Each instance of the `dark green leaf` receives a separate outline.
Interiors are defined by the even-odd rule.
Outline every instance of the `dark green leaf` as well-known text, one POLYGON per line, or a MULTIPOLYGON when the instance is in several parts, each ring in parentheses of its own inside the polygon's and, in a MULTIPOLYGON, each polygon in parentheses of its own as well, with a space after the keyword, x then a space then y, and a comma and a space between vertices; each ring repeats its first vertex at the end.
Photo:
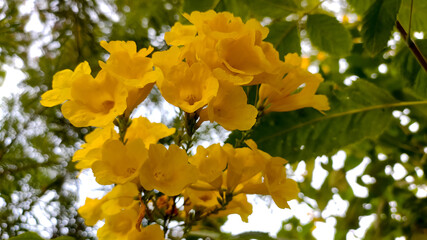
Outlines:
MULTIPOLYGON (((427 1, 423 0, 413 0, 412 19, 411 28, 411 32, 417 32, 415 31, 427 33, 427 19, 426 15, 427 11, 427 1)), ((409 17, 411 13, 411 0, 402 0, 402 4, 398 15, 398 18, 402 25, 408 33, 409 31, 409 17)))
POLYGON ((373 4, 375 0, 347 0, 347 1, 351 7, 353 7, 356 13, 363 15, 369 7, 373 4))
POLYGON ((291 22, 274 22, 269 26, 270 32, 266 40, 267 41, 271 42, 279 53, 281 59, 288 53, 296 53, 301 54, 301 50, 299 32, 296 20, 291 22))
POLYGON ((246 2, 251 10, 251 11, 255 16, 264 17, 279 18, 283 18, 287 16, 292 13, 296 13, 300 9, 294 0, 251 0, 246 2))
POLYGON ((353 45, 350 33, 336 18, 328 15, 322 14, 313 14, 308 16, 307 25, 307 31, 311 41, 314 46, 332 55, 342 57, 350 54, 353 45))
POLYGON ((415 80, 415 82, 413 88, 417 94, 419 96, 425 99, 427 99, 427 73, 422 69, 420 69, 415 80))
POLYGON ((367 10, 366 14, 363 19, 362 33, 362 37, 364 44, 365 48, 369 51, 371 55, 376 55, 387 46, 387 43, 391 35, 393 27, 395 23, 400 6, 402 0, 376 0, 374 4, 367 10))
POLYGON ((243 0, 220 0, 215 9, 216 12, 228 11, 232 13, 236 16, 241 17, 243 21, 247 21, 248 20, 250 16, 249 12, 250 10, 247 4, 247 1, 243 0))
POLYGON ((67 236, 63 236, 59 237, 54 239, 55 240, 75 240, 75 238, 67 236))
POLYGON ((183 12, 187 13, 191 13, 193 11, 207 11, 207 10, 215 8, 216 5, 218 4, 219 0, 202 0, 204 1, 198 0, 185 0, 183 4, 183 12))
MULTIPOLYGON (((397 71, 399 78, 406 80, 406 86, 410 86, 414 94, 416 94, 419 99, 427 99, 427 74, 421 66, 408 47, 406 45, 400 49, 396 55, 396 59, 393 63, 395 68, 400 71, 397 71)), ((427 57, 427 40, 423 39, 424 40, 416 40, 415 42, 418 48, 423 55, 427 57)))
POLYGON ((37 233, 31 232, 28 232, 21 234, 15 237, 10 238, 10 240, 42 240, 44 239, 40 237, 37 233))
POLYGON ((274 240, 274 238, 270 237, 268 233, 261 232, 257 232, 253 231, 254 232, 245 232, 232 237, 231 239, 248 240, 256 239, 259 240, 274 240))

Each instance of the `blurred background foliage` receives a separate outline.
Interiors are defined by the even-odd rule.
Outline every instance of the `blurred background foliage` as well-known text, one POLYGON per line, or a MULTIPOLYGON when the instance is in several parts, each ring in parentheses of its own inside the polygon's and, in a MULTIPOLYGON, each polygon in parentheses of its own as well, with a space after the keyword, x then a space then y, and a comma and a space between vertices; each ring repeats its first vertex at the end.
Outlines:
MULTIPOLYGON (((68 236, 78 239, 93 239, 96 235, 77 214, 78 173, 70 159, 84 137, 92 129, 74 127, 62 117, 59 107, 45 108, 39 104, 40 95, 51 87, 52 75, 62 69, 74 69, 79 62, 88 61, 96 73, 98 59, 106 59, 106 52, 98 45, 101 40, 134 40, 140 48, 151 45, 159 50, 168 48, 163 41, 163 34, 177 21, 185 21, 181 14, 195 10, 229 11, 245 20, 255 17, 270 28, 268 39, 276 47, 281 57, 291 52, 301 53, 309 70, 320 73, 325 80, 318 92, 328 96, 332 109, 323 114, 309 108, 292 112, 269 114, 250 133, 261 149, 273 155, 286 158, 289 162, 289 175, 297 180, 301 189, 298 201, 311 209, 311 216, 308 222, 294 217, 283 222, 282 228, 277 234, 277 239, 313 239, 312 233, 318 223, 327 222, 335 227, 335 239, 356 238, 375 239, 427 239, 427 229, 427 66, 422 64, 422 56, 427 56, 427 17, 427 1, 423 0, 169 0, 146 0, 142 1, 120 0, 0 0, 0 84, 5 80, 6 66, 18 67, 26 76, 19 84, 19 92, 1 100, 0 127, 0 238, 7 239, 28 231, 48 233, 51 238, 68 236), (323 182, 313 177, 313 171, 328 171, 323 182), (330 211, 336 201, 348 204, 344 210, 330 211), (367 231, 361 230, 362 220, 371 219, 367 231), (43 226, 42 221, 50 221, 51 227, 43 226), (421 59, 414 58, 414 53, 421 53, 421 59)), ((225 239, 273 239, 266 233, 248 233, 235 236, 219 232, 222 222, 214 227, 206 225, 206 229, 195 236, 225 239)), ((152 108, 159 107, 159 96, 154 92, 148 101, 152 108)), ((240 138, 242 132, 234 131, 226 141, 232 143, 240 138)), ((254 101, 252 94, 254 89, 248 88, 249 101, 254 101)))

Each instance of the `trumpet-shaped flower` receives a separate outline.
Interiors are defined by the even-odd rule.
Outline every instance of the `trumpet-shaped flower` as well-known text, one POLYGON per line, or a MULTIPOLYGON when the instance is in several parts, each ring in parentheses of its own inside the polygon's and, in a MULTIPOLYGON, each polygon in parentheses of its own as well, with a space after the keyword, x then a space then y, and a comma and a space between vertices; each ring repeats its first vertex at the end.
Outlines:
POLYGON ((161 230, 160 225, 154 224, 143 228, 139 231, 135 229, 131 230, 131 231, 128 236, 128 240, 140 240, 144 239, 151 240, 164 240, 164 233, 162 229, 161 230))
POLYGON ((266 186, 268 190, 274 201, 279 208, 289 208, 287 201, 297 198, 297 195, 299 191, 297 184, 295 181, 286 177, 286 170, 283 165, 287 162, 283 158, 273 157, 266 165, 264 173, 264 177, 266 186))
POLYGON ((198 176, 196 167, 188 163, 188 157, 185 151, 176 145, 171 145, 168 150, 167 148, 161 144, 151 144, 148 153, 148 159, 143 165, 139 174, 140 184, 147 190, 157 189, 158 190, 169 196, 174 196, 180 194, 188 185, 197 181, 198 176))
POLYGON ((169 32, 165 33, 165 39, 166 43, 170 45, 175 46, 185 45, 193 41, 196 36, 197 32, 197 30, 195 26, 191 25, 183 25, 179 22, 176 22, 169 32))
POLYGON ((53 82, 53 89, 43 94, 41 104, 45 106, 53 106, 64 102, 61 109, 63 114, 74 126, 79 127, 93 126, 102 127, 107 125, 114 120, 116 116, 122 114, 126 108, 126 104, 127 92, 125 87, 116 79, 112 77, 104 71, 100 71, 94 79, 90 74, 90 68, 86 61, 77 66, 74 72, 70 70, 64 70, 55 74, 53 82))
POLYGON ((249 32, 237 38, 229 38, 223 39, 218 42, 218 53, 220 58, 223 62, 229 71, 237 74, 254 75, 259 74, 269 69, 270 63, 264 53, 262 47, 256 44, 256 36, 254 32, 249 32))
POLYGON ((228 191, 232 191, 240 184, 248 180, 260 172, 263 171, 266 163, 266 160, 264 156, 248 148, 238 148, 234 150, 233 156, 228 163, 227 176, 226 174, 227 182, 227 187, 228 191))
POLYGON ((140 118, 133 119, 131 124, 127 130, 126 135, 126 139, 130 140, 135 139, 142 139, 147 149, 149 148, 150 144, 155 144, 161 139, 165 137, 169 136, 175 133, 175 128, 169 128, 165 125, 161 123, 154 123, 150 122, 147 118, 143 117, 138 117, 140 118))
POLYGON ((112 42, 101 41, 101 46, 109 52, 110 52, 110 56, 106 62, 99 62, 101 68, 105 70, 113 76, 121 81, 127 86, 139 88, 142 88, 148 84, 156 82, 161 77, 161 73, 157 70, 153 68, 153 64, 152 59, 147 57, 154 49, 150 46, 148 49, 144 48, 138 51, 135 42, 131 41, 123 42, 125 41, 110 41, 112 42))
POLYGON ((199 178, 200 180, 210 184, 214 187, 220 188, 222 181, 222 172, 226 169, 228 156, 223 148, 232 148, 231 145, 227 144, 223 147, 220 146, 220 144, 214 144, 205 149, 202 145, 197 147, 197 153, 189 159, 190 163, 196 167, 199 171, 199 178))
POLYGON ((120 140, 109 140, 104 143, 102 147, 102 159, 94 162, 92 165, 92 169, 98 183, 105 185, 116 183, 121 184, 131 181, 138 176, 139 170, 144 162, 146 161, 148 154, 143 141, 139 138, 134 140, 129 140, 125 146, 120 140))
POLYGON ((94 80, 90 75, 87 74, 78 76, 73 82, 71 88, 71 99, 63 104, 61 109, 63 114, 74 126, 78 127, 93 126, 102 127, 107 125, 113 121, 115 117, 123 113, 126 108, 126 104, 127 92, 123 85, 104 71, 100 71, 94 80))
POLYGON ((98 128, 93 131, 85 136, 86 143, 81 145, 82 149, 77 150, 74 154, 72 160, 79 162, 75 165, 77 169, 83 169, 90 168, 93 163, 94 162, 101 159, 102 156, 101 151, 102 146, 106 140, 111 139, 119 139, 119 135, 114 129, 114 125, 110 124, 103 128, 98 128))
POLYGON ((107 217, 104 225, 97 231, 97 236, 99 240, 108 240, 127 239, 129 234, 135 227, 136 222, 138 215, 137 211, 134 209, 128 209, 111 216, 107 217))
POLYGON ((236 129, 241 130, 249 130, 255 124, 258 111, 253 105, 247 104, 247 97, 244 91, 240 86, 236 86, 226 83, 220 85, 221 86, 216 97, 212 99, 207 108, 202 110, 200 114, 202 119, 208 119, 212 122, 217 122, 227 130, 231 131, 236 129))
POLYGON ((250 31, 255 31, 259 34, 261 39, 265 39, 268 33, 268 28, 264 27, 255 19, 251 19, 245 23, 243 23, 240 17, 236 17, 231 13, 227 12, 223 12, 217 13, 212 10, 204 12, 193 11, 190 15, 185 13, 182 15, 191 22, 196 28, 199 35, 203 36, 205 35, 213 39, 219 40, 226 38, 234 38, 241 35, 245 32, 250 31))
POLYGON ((108 200, 105 196, 101 199, 96 199, 86 198, 85 203, 83 206, 78 209, 78 213, 79 213, 81 217, 83 217, 87 226, 93 226, 100 220, 105 218, 105 216, 103 212, 101 206, 108 200))
POLYGON ((52 86, 52 90, 47 91, 41 96, 41 100, 40 102, 43 106, 50 107, 61 104, 70 99, 71 99, 71 89, 72 83, 75 78, 80 75, 90 75, 91 71, 89 64, 87 62, 83 62, 76 67, 74 71, 68 69, 57 72, 53 77, 52 86))
POLYGON ((248 222, 248 218, 252 213, 252 204, 249 203, 245 194, 238 194, 240 195, 233 196, 233 197, 232 201, 228 204, 226 209, 224 211, 220 211, 216 216, 220 217, 222 216, 226 216, 232 214, 236 214, 240 215, 242 221, 244 222, 248 222))
POLYGON ((186 62, 182 62, 177 65, 172 67, 163 80, 158 82, 158 85, 163 97, 170 103, 180 108, 186 112, 192 113, 208 104, 211 99, 217 94, 219 84, 217 79, 213 76, 211 71, 207 65, 201 62, 194 63, 190 67, 186 62))
POLYGON ((288 54, 285 58, 285 64, 281 72, 275 75, 275 79, 268 84, 262 84, 259 91, 260 99, 258 104, 263 104, 266 108, 265 112, 282 112, 295 110, 307 107, 312 107, 320 111, 330 110, 327 97, 323 95, 317 95, 315 94, 319 85, 323 80, 320 74, 313 74, 304 69, 300 68, 301 60, 296 54, 288 54))
POLYGON ((154 85, 154 83, 149 83, 142 88, 138 88, 128 87, 127 107, 125 111, 125 116, 128 117, 130 116, 133 110, 137 108, 139 104, 143 102, 150 93, 154 85))
POLYGON ((124 184, 119 184, 114 187, 106 196, 106 201, 102 204, 101 208, 103 212, 106 216, 109 216, 117 214, 123 210, 135 207, 139 205, 139 201, 136 200, 140 193, 139 194, 138 188, 136 184, 131 182, 128 182, 124 184))
POLYGON ((298 187, 295 181, 287 178, 286 173, 286 168, 283 166, 288 162, 284 159, 279 157, 272 157, 266 153, 262 151, 257 149, 256 144, 251 140, 246 142, 251 148, 260 155, 264 156, 265 160, 265 167, 262 172, 258 173, 246 182, 239 186, 238 193, 255 194, 267 195, 271 195, 274 201, 279 208, 289 208, 287 201, 291 200, 296 198, 299 191, 298 187))
POLYGON ((186 188, 184 194, 185 199, 188 199, 188 206, 192 208, 198 208, 202 207, 203 208, 212 209, 217 206, 219 207, 218 199, 220 196, 218 192, 218 191, 204 191, 197 190, 190 188, 186 188))

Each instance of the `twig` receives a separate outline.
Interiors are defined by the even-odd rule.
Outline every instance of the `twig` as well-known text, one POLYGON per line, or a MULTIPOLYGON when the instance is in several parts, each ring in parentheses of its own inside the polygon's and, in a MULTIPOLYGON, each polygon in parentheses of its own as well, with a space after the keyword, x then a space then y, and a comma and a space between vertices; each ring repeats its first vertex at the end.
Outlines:
POLYGON ((407 33, 399 21, 397 19, 396 24, 396 26, 398 30, 404 39, 407 44, 409 48, 412 52, 424 70, 426 73, 427 71, 427 61, 425 57, 421 52, 413 40, 409 37, 407 33))

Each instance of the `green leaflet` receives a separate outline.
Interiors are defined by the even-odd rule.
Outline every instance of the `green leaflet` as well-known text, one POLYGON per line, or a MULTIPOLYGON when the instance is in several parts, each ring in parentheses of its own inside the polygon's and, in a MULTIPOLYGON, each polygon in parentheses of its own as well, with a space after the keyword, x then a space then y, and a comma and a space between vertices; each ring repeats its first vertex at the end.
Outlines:
POLYGON ((270 32, 266 40, 266 41, 271 42, 279 53, 281 60, 288 53, 296 53, 301 54, 301 50, 299 32, 296 20, 291 22, 275 22, 268 26, 270 30, 270 32))
POLYGON ((349 55, 353 45, 350 33, 336 18, 328 15, 322 14, 313 14, 308 16, 307 25, 307 31, 311 41, 314 46, 332 55, 341 57, 349 55))
POLYGON ((365 16, 363 17, 362 36, 363 41, 365 47, 371 55, 375 55, 385 48, 390 37, 399 11, 400 5, 402 0, 376 0, 366 12, 365 16))
POLYGON ((44 239, 40 237, 37 233, 31 232, 28 232, 21 234, 15 237, 10 238, 10 240, 42 240, 44 239))
MULTIPOLYGON (((10 238, 10 240, 44 240, 44 239, 40 237, 37 233, 33 232, 28 232, 21 234, 15 237, 10 238)), ((61 236, 59 237, 52 240, 76 240, 72 237, 66 236, 61 236)))
POLYGON ((415 93, 416 91, 417 95, 425 99, 427 99, 427 73, 422 69, 420 69, 415 80, 414 87, 413 86, 415 93))
MULTIPOLYGON (((406 85, 410 86, 414 94, 416 94, 419 99, 427 99, 427 74, 416 59, 413 54, 407 46, 404 46, 396 55, 396 59, 393 65, 397 70, 398 68, 399 77, 407 81, 406 85)), ((415 40, 415 43, 418 47, 423 56, 427 56, 427 42, 426 38, 421 40, 415 40)))
POLYGON ((292 13, 294 13, 301 9, 299 5, 296 4, 300 1, 288 0, 251 0, 245 2, 249 7, 254 15, 260 17, 283 18, 287 16, 292 13))
MULTIPOLYGON (((427 31, 427 19, 426 15, 427 11, 427 1, 423 0, 413 0, 412 19, 411 28, 411 32, 422 32, 426 33, 427 31)), ((407 32, 408 32, 409 24, 409 18, 411 11, 411 0, 402 0, 402 4, 398 15, 398 19, 407 32)))
MULTIPOLYGON (((307 160, 318 156, 330 154, 348 145, 359 141, 366 138, 373 138, 380 134, 388 125, 392 117, 390 106, 399 105, 393 97, 386 91, 369 82, 359 79, 351 86, 342 90, 334 91, 329 97, 332 110, 323 115, 313 109, 304 109, 297 111, 282 113, 275 113, 267 115, 254 130, 251 136, 257 143, 261 149, 269 153, 274 156, 281 156, 287 159, 290 163, 302 160, 307 160)), ((229 136, 228 142, 233 142, 240 137, 238 131, 229 136)))
POLYGON ((353 7, 356 13, 363 15, 369 7, 373 4, 375 0, 347 0, 348 4, 352 7, 353 7))
POLYGON ((250 17, 250 13, 249 15, 250 10, 245 0, 220 0, 215 9, 216 12, 219 12, 228 11, 232 13, 237 17, 241 17, 244 22, 246 22, 250 17))
POLYGON ((193 11, 206 11, 213 8, 218 4, 219 0, 202 0, 204 1, 196 0, 185 0, 183 4, 183 12, 187 13, 191 13, 193 11))

